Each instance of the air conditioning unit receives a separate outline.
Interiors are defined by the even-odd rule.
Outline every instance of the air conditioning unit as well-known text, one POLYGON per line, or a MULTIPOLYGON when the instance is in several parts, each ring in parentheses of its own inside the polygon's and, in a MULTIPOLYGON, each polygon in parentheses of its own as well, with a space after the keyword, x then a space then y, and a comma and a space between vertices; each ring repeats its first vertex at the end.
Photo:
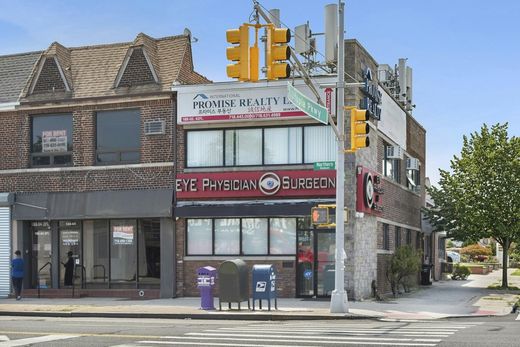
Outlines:
POLYGON ((414 170, 418 171, 420 166, 420 162, 419 159, 415 158, 407 158, 406 163, 406 169, 409 170, 414 170))
POLYGON ((163 120, 156 120, 152 121, 146 121, 144 124, 144 129, 145 135, 153 135, 164 134, 165 132, 165 121, 163 120))
POLYGON ((403 150, 398 146, 386 146, 386 155, 387 159, 403 159, 403 150))

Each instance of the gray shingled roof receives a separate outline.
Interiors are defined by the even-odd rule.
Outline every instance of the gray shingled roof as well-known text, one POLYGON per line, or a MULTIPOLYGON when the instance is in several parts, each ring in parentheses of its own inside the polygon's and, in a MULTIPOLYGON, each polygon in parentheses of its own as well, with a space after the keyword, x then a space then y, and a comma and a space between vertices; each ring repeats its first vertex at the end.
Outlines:
POLYGON ((18 102, 19 97, 29 78, 33 69, 34 65, 39 57, 44 52, 30 52, 28 53, 18 54, 14 55, 0 56, 0 103, 18 102))

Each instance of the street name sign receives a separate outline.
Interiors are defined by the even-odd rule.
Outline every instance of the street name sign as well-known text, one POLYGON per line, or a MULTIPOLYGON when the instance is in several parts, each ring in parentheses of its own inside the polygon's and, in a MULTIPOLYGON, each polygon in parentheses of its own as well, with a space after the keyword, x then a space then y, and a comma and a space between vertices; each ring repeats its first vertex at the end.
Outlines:
POLYGON ((296 107, 309 116, 324 124, 328 124, 328 112, 327 108, 313 101, 306 96, 289 83, 288 84, 288 98, 296 107))
POLYGON ((314 165, 314 170, 333 170, 337 167, 335 167, 335 162, 333 161, 325 161, 323 162, 315 162, 314 165))

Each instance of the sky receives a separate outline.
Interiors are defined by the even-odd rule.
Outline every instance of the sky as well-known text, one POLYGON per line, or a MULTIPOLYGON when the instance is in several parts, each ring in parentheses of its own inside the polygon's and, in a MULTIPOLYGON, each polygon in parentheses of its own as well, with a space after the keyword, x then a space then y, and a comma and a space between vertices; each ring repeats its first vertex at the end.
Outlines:
MULTIPOLYGON (((483 124, 509 123, 509 136, 520 136, 520 87, 520 1, 512 0, 482 1, 469 0, 405 1, 346 0, 345 19, 345 38, 355 38, 366 48, 378 63, 394 66, 400 58, 408 58, 407 65, 413 68, 413 95, 416 106, 412 114, 427 131, 427 145, 426 173, 435 184, 439 177, 438 168, 449 169, 451 159, 461 151, 463 136, 479 130, 483 124)), ((188 27, 197 41, 192 44, 195 70, 214 81, 227 81, 225 49, 228 45, 225 39, 225 31, 239 26, 248 21, 253 8, 252 0, 200 0, 194 1, 164 0, 120 0, 100 1, 54 0, 0 0, 0 55, 40 50, 45 50, 54 40, 68 47, 132 41, 140 31, 155 38, 181 34, 188 27)), ((313 33, 324 32, 324 8, 326 4, 338 2, 323 0, 259 0, 260 4, 267 9, 279 8, 283 23, 291 29, 308 21, 313 33)), ((317 36, 318 50, 323 51, 323 36, 317 36)))

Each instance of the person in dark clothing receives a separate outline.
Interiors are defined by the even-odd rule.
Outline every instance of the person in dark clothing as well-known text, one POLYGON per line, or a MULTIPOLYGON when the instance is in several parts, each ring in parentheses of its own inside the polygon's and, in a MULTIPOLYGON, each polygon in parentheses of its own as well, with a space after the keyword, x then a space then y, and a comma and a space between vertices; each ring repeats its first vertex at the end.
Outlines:
POLYGON ((66 286, 72 286, 73 284, 74 261, 73 257, 73 253, 74 252, 70 251, 66 254, 68 255, 68 259, 66 263, 63 263, 64 267, 65 267, 64 284, 66 286))
POLYGON ((11 262, 11 276, 16 298, 16 300, 21 300, 21 293, 24 274, 24 262, 21 256, 21 252, 19 250, 15 250, 15 256, 11 262))

